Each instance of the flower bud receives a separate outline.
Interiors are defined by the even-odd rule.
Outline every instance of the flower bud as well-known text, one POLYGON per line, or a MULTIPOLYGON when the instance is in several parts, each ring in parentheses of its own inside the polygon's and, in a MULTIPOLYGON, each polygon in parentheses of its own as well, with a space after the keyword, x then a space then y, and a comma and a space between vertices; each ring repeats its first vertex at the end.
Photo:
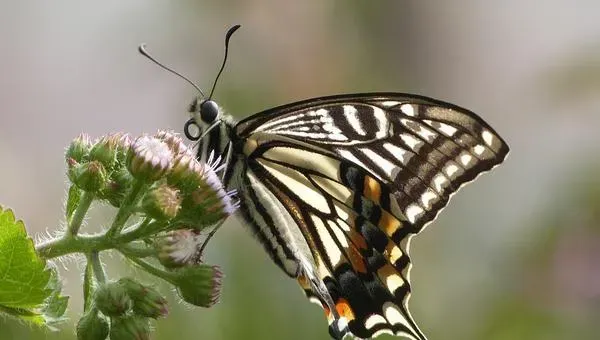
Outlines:
POLYGON ((205 307, 209 307, 215 304, 219 300, 221 289, 221 282, 223 274, 218 266, 202 265, 197 265, 192 267, 183 267, 175 271, 176 277, 174 284, 177 286, 177 290, 181 298, 188 303, 198 306, 205 307))
POLYGON ((125 288, 116 282, 102 284, 96 291, 95 296, 95 303, 99 310, 104 314, 108 316, 118 316, 123 315, 131 309, 132 305, 132 301, 125 288))
POLYGON ((158 139, 147 136, 143 136, 136 139, 129 148, 126 161, 128 168, 133 177, 148 182, 153 182, 159 179, 169 171, 172 165, 172 161, 173 155, 167 144, 158 139))
POLYGON ((178 190, 165 184, 161 184, 147 192, 142 201, 142 210, 149 216, 158 220, 166 220, 174 218, 180 210, 181 199, 178 190))
POLYGON ((133 178, 127 169, 123 168, 118 168, 111 173, 108 182, 105 187, 101 193, 100 198, 105 199, 112 205, 119 208, 123 200, 131 187, 133 182, 133 178))
POLYGON ((182 207, 181 212, 178 218, 181 222, 200 230, 208 226, 213 225, 231 214, 237 209, 238 203, 234 203, 232 197, 235 192, 226 192, 222 187, 215 191, 216 187, 203 185, 182 200, 182 207))
POLYGON ((150 340, 150 326, 148 318, 133 314, 124 316, 111 318, 110 339, 113 340, 150 340))
POLYGON ((168 314, 168 309, 167 300, 156 290, 150 287, 145 286, 130 278, 123 278, 118 281, 125 288, 132 299, 133 303, 133 310, 135 314, 142 316, 153 318, 163 317, 168 314))
POLYGON ((70 171, 70 177, 74 184, 81 189, 88 192, 98 192, 105 187, 107 178, 107 173, 103 165, 97 161, 92 161, 77 165, 70 171))
POLYGON ((128 151, 131 146, 131 139, 129 135, 130 134, 125 133, 123 134, 119 134, 119 137, 116 143, 117 149, 117 153, 116 157, 117 163, 121 165, 125 165, 128 151))
POLYGON ((170 269, 199 264, 201 260, 200 248, 202 244, 203 239, 196 230, 188 229, 177 229, 169 232, 162 236, 156 238, 154 246, 157 251, 157 257, 160 263, 166 268, 170 269))
POLYGON ((207 164, 203 164, 194 159, 186 155, 176 158, 174 167, 168 177, 167 181, 180 188, 183 196, 182 208, 178 218, 181 222, 195 228, 201 228, 212 225, 231 214, 237 209, 238 203, 233 201, 232 197, 236 191, 226 192, 220 179, 216 173, 213 166, 207 164))
POLYGON ((95 160, 100 162, 108 169, 112 169, 116 162, 118 145, 122 134, 111 134, 111 135, 102 137, 101 139, 94 144, 90 151, 90 159, 95 160))
POLYGON ((82 165, 76 161, 76 160, 72 158, 68 158, 67 161, 67 176, 69 180, 73 183, 75 180, 76 176, 79 172, 78 168, 82 165))
POLYGON ((84 133, 82 133, 71 141, 67 149, 66 154, 66 160, 69 162, 70 159, 78 163, 82 163, 88 158, 92 144, 88 135, 84 133))
POLYGON ((109 333, 109 325, 107 321, 103 316, 99 314, 97 309, 93 308, 86 312, 79 320, 76 327, 77 339, 80 340, 102 340, 106 339, 109 333))
POLYGON ((167 183, 176 187, 184 194, 190 193, 196 189, 205 181, 203 176, 204 172, 203 167, 199 161, 191 154, 180 154, 175 157, 171 171, 167 174, 167 183))

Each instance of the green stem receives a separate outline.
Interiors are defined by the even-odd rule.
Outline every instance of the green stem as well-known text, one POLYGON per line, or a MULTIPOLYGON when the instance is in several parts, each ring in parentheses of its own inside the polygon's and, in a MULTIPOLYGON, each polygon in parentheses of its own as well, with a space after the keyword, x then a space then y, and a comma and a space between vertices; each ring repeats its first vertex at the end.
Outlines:
POLYGON ((115 248, 115 240, 108 238, 103 234, 99 235, 84 235, 50 240, 36 246, 36 250, 39 255, 44 258, 49 259, 72 253, 88 253, 92 251, 98 251, 115 248))
POLYGON ((107 233, 94 235, 82 235, 50 240, 36 246, 36 250, 41 257, 48 259, 59 257, 71 253, 89 253, 94 251, 98 252, 104 250, 120 248, 133 241, 145 238, 154 234, 158 231, 164 228, 158 224, 165 222, 153 221, 147 218, 137 227, 133 227, 133 230, 122 234, 112 239, 107 233))
POLYGON ((151 256, 157 253, 156 249, 148 246, 142 242, 137 242, 133 243, 129 243, 118 247, 118 250, 129 257, 133 257, 142 258, 151 256))
POLYGON ((93 298, 93 268, 89 254, 87 257, 86 267, 84 275, 83 287, 84 307, 84 312, 88 311, 91 306, 93 298))
POLYGON ((107 231, 107 236, 111 238, 117 235, 123 228, 126 222, 134 211, 135 207, 140 195, 140 192, 146 187, 146 183, 140 180, 135 180, 133 184, 132 188, 122 203, 108 232, 107 231))
POLYGON ((89 260, 92 264, 93 271, 96 278, 99 283, 104 283, 106 280, 106 276, 103 268, 99 258, 99 253, 96 251, 92 251, 89 256, 89 260))
POLYGON ((121 234, 118 238, 119 243, 127 243, 135 240, 142 239, 148 236, 155 234, 156 232, 168 229, 168 226, 161 226, 159 225, 166 223, 161 221, 154 221, 150 219, 146 219, 139 226, 130 231, 121 234))
POLYGON ((128 256, 127 254, 123 253, 125 257, 139 266, 149 273, 158 277, 172 284, 176 285, 175 274, 165 271, 154 266, 144 260, 134 257, 128 256))
POLYGON ((66 235, 71 236, 75 236, 77 235, 85 217, 96 195, 92 192, 84 192, 77 207, 71 220, 68 226, 66 235))

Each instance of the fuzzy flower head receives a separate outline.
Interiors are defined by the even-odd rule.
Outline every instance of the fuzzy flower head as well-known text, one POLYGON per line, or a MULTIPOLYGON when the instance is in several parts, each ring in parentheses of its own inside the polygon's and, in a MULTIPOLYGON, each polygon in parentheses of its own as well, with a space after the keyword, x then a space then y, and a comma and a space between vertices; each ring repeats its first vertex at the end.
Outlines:
POLYGON ((169 178, 171 183, 182 190, 186 194, 182 203, 182 209, 180 215, 181 221, 195 228, 201 228, 212 225, 231 214, 238 208, 238 202, 234 201, 235 191, 226 191, 217 173, 218 171, 222 170, 222 165, 218 165, 220 162, 220 158, 215 160, 210 156, 208 163, 200 163, 194 158, 190 158, 186 156, 178 157, 169 178))
POLYGON ((149 182, 157 181, 170 170, 172 166, 173 153, 167 144, 160 139, 148 136, 140 136, 131 145, 128 151, 127 158, 127 166, 130 172, 135 178, 149 182))
POLYGON ((167 183, 176 187, 184 194, 189 194, 199 187, 205 181, 203 175, 204 172, 202 164, 191 154, 180 154, 175 157, 172 169, 167 176, 167 183))
POLYGON ((156 138, 166 143, 175 156, 183 154, 187 154, 193 157, 193 150, 186 145, 181 137, 176 133, 172 131, 168 130, 160 130, 153 136, 156 138))
MULTIPOLYGON (((239 203, 233 199, 237 193, 234 189, 227 192, 217 172, 223 171, 225 164, 221 164, 221 157, 214 158, 214 154, 211 153, 207 161, 203 166, 203 177, 207 185, 214 193, 214 197, 218 198, 217 204, 211 206, 207 209, 214 211, 221 210, 226 216, 234 213, 239 206, 239 203)), ((212 198, 210 197, 204 197, 203 188, 199 187, 195 192, 198 204, 202 200, 212 198)))
POLYGON ((161 264, 167 268, 176 268, 190 265, 194 265, 202 262, 200 250, 204 238, 196 231, 192 229, 179 229, 171 231, 164 235, 156 239, 155 244, 158 259, 161 264))

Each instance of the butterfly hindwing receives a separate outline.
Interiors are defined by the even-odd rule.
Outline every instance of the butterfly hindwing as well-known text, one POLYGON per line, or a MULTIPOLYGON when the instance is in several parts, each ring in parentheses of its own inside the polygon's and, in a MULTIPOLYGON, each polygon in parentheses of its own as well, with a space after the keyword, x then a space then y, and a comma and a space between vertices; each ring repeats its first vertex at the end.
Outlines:
POLYGON ((352 171, 354 179, 369 183, 378 181, 363 170, 336 155, 299 147, 278 140, 262 144, 248 160, 254 174, 279 200, 294 219, 309 243, 315 263, 317 278, 323 282, 326 288, 327 297, 318 296, 307 282, 308 278, 300 276, 299 281, 309 296, 317 299, 326 311, 331 325, 332 336, 338 329, 341 335, 348 332, 365 339, 382 332, 402 334, 414 339, 425 339, 408 312, 407 305, 410 289, 408 274, 410 263, 405 247, 408 238, 402 240, 402 244, 396 244, 384 228, 401 227, 401 222, 370 198, 364 196, 364 191, 355 192, 342 178, 352 171), (327 303, 327 299, 332 300, 332 307, 327 303))

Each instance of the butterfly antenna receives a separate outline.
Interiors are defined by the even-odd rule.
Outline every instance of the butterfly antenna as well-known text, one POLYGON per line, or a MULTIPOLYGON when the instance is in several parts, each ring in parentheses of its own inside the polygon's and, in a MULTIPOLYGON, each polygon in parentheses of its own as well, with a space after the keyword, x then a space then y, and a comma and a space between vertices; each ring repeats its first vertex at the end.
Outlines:
MULTIPOLYGON (((146 45, 145 44, 141 44, 138 48, 139 53, 141 54, 159 66, 165 70, 170 72, 178 76, 189 83, 190 84, 195 88, 198 90, 202 97, 206 97, 205 96, 202 90, 194 83, 186 77, 172 69, 173 68, 168 67, 160 62, 150 55, 146 49, 146 45)), ((211 94, 212 96, 212 91, 211 94)))
POLYGON ((227 32, 225 38, 225 52, 222 64, 220 69, 215 79, 209 96, 208 99, 209 100, 211 99, 215 89, 218 80, 226 64, 228 53, 228 51, 229 41, 234 32, 239 29, 242 25, 233 25, 227 32))

